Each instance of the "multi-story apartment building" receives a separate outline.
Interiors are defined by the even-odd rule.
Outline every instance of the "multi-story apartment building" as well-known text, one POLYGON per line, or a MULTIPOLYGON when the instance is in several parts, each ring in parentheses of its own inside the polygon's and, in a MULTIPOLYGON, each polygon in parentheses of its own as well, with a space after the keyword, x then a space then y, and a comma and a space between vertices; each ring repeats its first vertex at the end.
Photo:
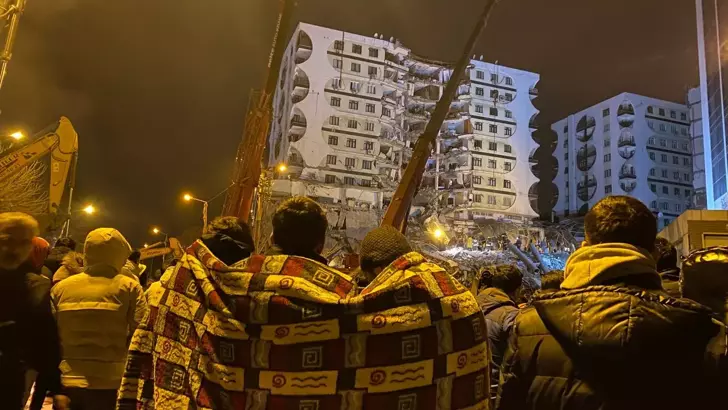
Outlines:
POLYGON ((690 207, 693 196, 693 167, 689 132, 690 124, 688 108, 684 105, 628 93, 623 93, 556 122, 551 128, 558 134, 558 144, 554 154, 559 162, 559 172, 555 181, 560 195, 554 210, 565 215, 584 214, 596 202, 608 195, 629 195, 639 199, 650 207, 659 217, 660 228, 667 225, 684 211, 690 207))
POLYGON ((702 105, 700 87, 688 90, 687 101, 689 112, 690 126, 689 133, 692 140, 691 144, 693 159, 693 177, 694 195, 692 199, 692 206, 696 209, 707 209, 706 176, 706 160, 704 148, 704 132, 702 116, 702 105))
MULTIPOLYGON (((411 155, 412 147, 423 131, 453 71, 453 65, 418 57, 394 39, 377 35, 369 37, 302 23, 295 31, 284 55, 279 75, 279 88, 274 99, 274 115, 269 143, 269 165, 287 163, 288 171, 273 182, 274 196, 308 195, 325 204, 346 205, 351 209, 383 209, 388 204, 411 155)), ((537 215, 529 204, 528 191, 538 181, 527 166, 529 154, 537 147, 531 137, 530 120, 538 113, 531 103, 539 75, 473 60, 462 82, 438 137, 433 156, 428 163, 422 186, 444 190, 438 204, 443 212, 456 218, 499 217, 518 219, 537 215)))
POLYGON ((728 39, 728 2, 721 0, 696 0, 700 86, 700 92, 703 144, 705 167, 706 202, 708 209, 728 209, 728 168, 726 142, 726 119, 728 115, 728 50, 726 46, 728 39))

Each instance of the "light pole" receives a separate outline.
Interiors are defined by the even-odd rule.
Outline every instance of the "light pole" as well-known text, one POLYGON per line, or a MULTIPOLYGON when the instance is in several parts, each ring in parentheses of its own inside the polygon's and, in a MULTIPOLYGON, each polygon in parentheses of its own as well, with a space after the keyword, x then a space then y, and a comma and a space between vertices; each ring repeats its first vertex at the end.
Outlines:
POLYGON ((164 246, 167 247, 168 245, 168 234, 162 231, 157 227, 152 227, 151 232, 155 235, 164 235, 164 246))
POLYGON ((186 192, 183 196, 184 201, 189 202, 193 201, 202 203, 203 205, 203 232, 204 232, 207 226, 208 222, 208 202, 194 197, 190 194, 186 192))
MULTIPOLYGON (((61 230, 61 237, 66 237, 70 236, 70 226, 72 213, 71 208, 69 203, 69 210, 68 219, 65 223, 61 230)), ((97 211, 96 207, 92 204, 88 204, 79 211, 89 216, 94 215, 97 211)))

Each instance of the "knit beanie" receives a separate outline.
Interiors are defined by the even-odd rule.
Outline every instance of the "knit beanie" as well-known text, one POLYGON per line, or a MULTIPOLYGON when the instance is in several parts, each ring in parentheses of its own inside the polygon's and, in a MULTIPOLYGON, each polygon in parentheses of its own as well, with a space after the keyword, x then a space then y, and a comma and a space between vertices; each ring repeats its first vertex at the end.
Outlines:
POLYGON ((400 257, 412 251, 412 249, 404 235, 398 230, 391 226, 381 226, 369 232, 361 243, 360 258, 360 265, 363 271, 370 271, 378 267, 385 267, 400 257))

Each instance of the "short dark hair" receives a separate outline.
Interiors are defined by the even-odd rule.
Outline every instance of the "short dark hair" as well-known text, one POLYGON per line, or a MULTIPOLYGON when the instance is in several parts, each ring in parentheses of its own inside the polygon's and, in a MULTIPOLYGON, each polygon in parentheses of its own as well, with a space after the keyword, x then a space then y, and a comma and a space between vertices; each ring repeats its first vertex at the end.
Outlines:
POLYGON ((57 240, 54 246, 55 247, 64 247, 68 248, 72 250, 75 250, 77 245, 76 241, 69 237, 62 237, 57 240))
POLYGON ((655 249, 657 256, 656 264, 658 272, 662 272, 667 270, 676 269, 678 259, 677 250, 666 238, 658 237, 655 241, 655 249))
POLYGON ((589 245, 595 245, 605 243, 624 243, 645 249, 651 252, 654 248, 657 231, 657 222, 655 217, 649 209, 640 201, 632 197, 624 196, 607 196, 595 204, 586 214, 584 224, 586 240, 589 245))
MULTIPOLYGON (((523 280, 522 272, 514 265, 507 265, 497 265, 489 269, 487 277, 490 279, 490 286, 502 290, 508 294, 513 294, 522 286, 523 280)), ((481 283, 483 279, 481 275, 481 283)))
POLYGON ((325 212, 316 202, 309 198, 298 196, 285 201, 276 209, 272 222, 274 243, 279 246, 285 254, 294 254, 314 252, 319 252, 325 241, 328 224, 325 212))
POLYGON ((138 250, 133 250, 127 259, 135 263, 139 263, 141 259, 141 252, 138 250))
POLYGON ((220 234, 228 236, 234 240, 242 243, 253 253, 255 249, 254 241, 250 227, 243 219, 231 216, 224 216, 213 219, 207 226, 205 230, 205 234, 212 235, 220 234))
POLYGON ((564 270, 552 270, 544 274, 541 278, 541 290, 559 290, 560 286, 564 279, 564 270))

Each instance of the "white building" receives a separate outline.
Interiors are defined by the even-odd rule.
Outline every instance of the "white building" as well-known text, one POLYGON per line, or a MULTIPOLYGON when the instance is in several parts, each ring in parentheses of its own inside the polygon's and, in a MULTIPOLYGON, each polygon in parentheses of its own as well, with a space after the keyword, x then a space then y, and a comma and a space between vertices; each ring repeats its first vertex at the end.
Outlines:
POLYGON ((703 136, 703 148, 705 163, 705 179, 706 201, 708 209, 728 209, 728 168, 726 142, 726 118, 728 118, 728 53, 725 45, 728 38, 728 3, 724 0, 696 0, 697 29, 700 84, 700 95, 703 136))
POLYGON ((689 90, 687 97, 689 113, 690 125, 689 133, 692 139, 691 143, 693 160, 693 177, 694 195, 692 199, 692 204, 695 209, 707 209, 706 176, 706 160, 704 148, 704 125, 702 119, 702 111, 703 107, 701 97, 700 87, 689 90))
MULTIPOLYGON (((452 73, 452 65, 418 57, 394 39, 386 39, 382 36, 367 37, 313 25, 301 23, 295 31, 284 55, 279 76, 279 88, 274 99, 274 114, 269 145, 269 165, 286 163, 289 171, 274 181, 273 190, 276 196, 308 195, 325 204, 363 210, 383 210, 389 202, 410 157, 413 144, 422 132, 452 73)), ((527 166, 529 155, 537 146, 531 138, 529 122, 538 112, 531 103, 539 75, 473 60, 439 135, 436 151, 429 162, 423 185, 445 191, 439 204, 443 213, 459 219, 482 217, 519 219, 523 216, 537 216, 529 204, 528 191, 538 181, 527 166)))
POLYGON ((649 206, 660 218, 660 228, 667 225, 691 205, 693 194, 693 170, 689 131, 690 124, 688 110, 684 105, 628 93, 623 93, 554 123, 552 129, 558 134, 558 144, 554 154, 558 160, 560 168, 555 181, 560 195, 554 210, 564 215, 583 214, 598 201, 607 195, 627 195, 635 197, 649 206))

